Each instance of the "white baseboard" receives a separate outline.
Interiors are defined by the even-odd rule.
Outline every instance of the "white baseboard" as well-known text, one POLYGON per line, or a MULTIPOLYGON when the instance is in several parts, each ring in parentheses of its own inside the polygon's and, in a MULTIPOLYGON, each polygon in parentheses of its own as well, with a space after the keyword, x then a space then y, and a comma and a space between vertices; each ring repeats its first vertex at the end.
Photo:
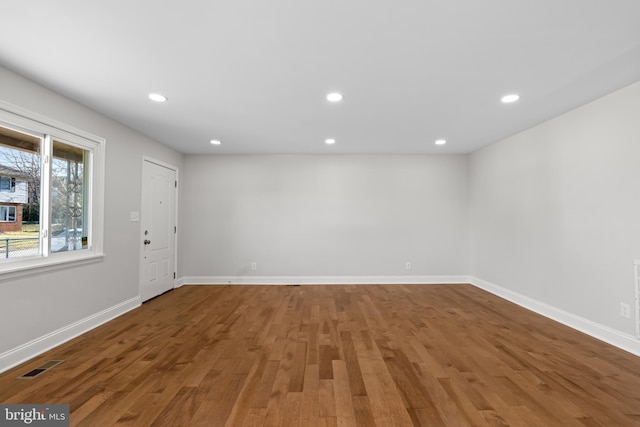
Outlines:
POLYGON ((510 290, 475 277, 469 277, 469 283, 475 286, 546 317, 584 333, 635 355, 640 356, 640 340, 633 336, 619 331, 547 304, 538 301, 510 290))
POLYGON ((177 287, 187 284, 200 285, 219 285, 223 284, 240 285, 278 285, 299 284, 303 285, 316 284, 445 284, 468 283, 521 306, 525 308, 636 355, 640 356, 640 341, 635 337, 576 315, 502 287, 475 277, 463 275, 459 276, 295 276, 189 276, 178 279, 177 287))
POLYGON ((469 283, 469 276, 189 276, 178 279, 176 288, 187 284, 194 285, 219 285, 223 284, 228 285, 282 285, 299 284, 303 285, 352 284, 442 284, 469 283))
MULTIPOLYGON (((459 276, 242 276, 189 276, 181 278, 177 281, 176 288, 187 284, 202 285, 210 284, 215 285, 227 284, 238 285, 256 284, 261 285, 277 284, 281 285, 296 284, 308 285, 315 284, 445 284, 468 283, 546 317, 556 321, 636 355, 640 357, 640 339, 565 311, 476 277, 464 276, 459 276)), ((36 356, 109 321, 141 305, 140 296, 128 300, 26 343, 20 346, 0 354, 0 374, 36 356)))
POLYGON ((55 347, 60 345, 125 313, 140 306, 141 302, 140 297, 137 296, 95 314, 28 342, 15 348, 0 354, 0 373, 12 368, 55 347))

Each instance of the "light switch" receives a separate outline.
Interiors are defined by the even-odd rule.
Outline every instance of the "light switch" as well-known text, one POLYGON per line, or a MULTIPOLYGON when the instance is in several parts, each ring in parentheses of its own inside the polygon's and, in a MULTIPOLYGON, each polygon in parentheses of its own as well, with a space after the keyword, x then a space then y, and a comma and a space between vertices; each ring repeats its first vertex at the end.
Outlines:
POLYGON ((137 222, 140 220, 139 216, 139 212, 135 211, 134 212, 130 212, 130 221, 133 222, 137 222))

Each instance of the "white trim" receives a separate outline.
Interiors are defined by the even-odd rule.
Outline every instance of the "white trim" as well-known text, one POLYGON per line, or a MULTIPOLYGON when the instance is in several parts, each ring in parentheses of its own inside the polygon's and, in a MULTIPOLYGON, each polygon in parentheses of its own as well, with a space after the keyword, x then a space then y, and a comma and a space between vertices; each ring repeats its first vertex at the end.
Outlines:
POLYGON ((30 134, 34 131, 45 133, 49 133, 49 128, 53 128, 68 135, 73 135, 103 144, 107 141, 103 138, 68 125, 64 123, 51 118, 31 111, 5 101, 0 100, 0 110, 19 118, 15 121, 20 121, 28 124, 27 129, 31 129, 30 134), (32 130, 34 122, 38 124, 35 129, 32 130))
POLYGON ((17 264, 17 267, 13 269, 4 269, 0 275, 0 282, 8 281, 13 279, 31 276, 61 269, 65 269, 78 266, 102 261, 106 255, 104 254, 94 254, 89 252, 81 256, 65 257, 66 253, 55 254, 55 259, 52 260, 51 257, 43 257, 33 260, 28 268, 17 264))
POLYGON ((634 260, 634 266, 635 288, 635 313, 636 319, 635 317, 636 327, 636 335, 640 340, 640 260, 634 260))
POLYGON ((477 287, 514 303, 541 315, 556 321, 593 337, 638 356, 640 356, 640 341, 633 336, 619 331, 547 304, 536 300, 513 291, 475 277, 469 277, 470 283, 477 287))
POLYGON ((143 162, 145 161, 156 164, 157 165, 177 172, 178 170, 177 166, 162 161, 146 155, 143 155, 143 162))
POLYGON ((6 213, 6 217, 10 219, 10 211, 12 207, 13 209, 13 220, 7 219, 5 220, 1 214, 0 215, 0 222, 5 223, 12 223, 16 222, 16 218, 17 214, 16 205, 11 205, 7 203, 14 203, 12 202, 0 202, 0 212, 2 212, 2 208, 7 208, 6 213))
POLYGON ((51 239, 52 235, 51 216, 51 189, 52 151, 53 140, 52 142, 52 135, 44 133, 42 142, 43 154, 41 161, 41 177, 40 200, 40 204, 39 208, 40 212, 39 225, 41 233, 40 244, 40 253, 44 260, 48 260, 51 254, 51 239))
POLYGON ((123 314, 140 306, 141 304, 139 296, 135 297, 113 306, 66 326, 0 354, 0 373, 10 369, 22 363, 70 340, 99 326, 123 314))
POLYGON ((0 118, 3 124, 30 135, 37 135, 43 139, 43 148, 41 170, 43 188, 40 209, 41 214, 40 225, 42 232, 40 236, 40 252, 38 256, 15 258, 0 264, 0 281, 5 281, 17 277, 26 276, 56 268, 54 264, 62 264, 66 267, 82 264, 103 257, 104 227, 104 198, 106 143, 105 139, 67 125, 63 123, 0 100, 0 118), (88 183, 89 192, 87 201, 89 206, 87 230, 91 230, 89 248, 79 251, 72 251, 61 254, 51 254, 48 242, 51 233, 50 226, 50 183, 52 142, 52 138, 88 150, 91 156, 88 183))
POLYGON ((282 285, 299 284, 303 285, 318 284, 449 284, 467 283, 519 305, 527 309, 631 353, 640 356, 640 340, 633 336, 568 312, 502 287, 475 277, 461 275, 459 276, 189 276, 181 277, 177 282, 176 287, 187 285, 282 285))
POLYGON ((452 284, 469 283, 469 276, 188 276, 179 278, 176 288, 187 284, 198 285, 204 285, 208 284, 215 285, 225 284, 240 285, 252 284, 261 285, 277 285, 300 284, 306 285, 319 284, 452 284))
MULTIPOLYGON (((640 341, 632 336, 541 302, 473 276, 266 276, 186 276, 177 280, 176 288, 187 284, 200 285, 211 285, 228 284, 239 285, 256 284, 260 285, 277 284, 281 285, 296 284, 446 284, 469 283, 479 288, 519 305, 536 313, 551 319, 636 355, 640 357, 640 341)), ((105 323, 141 305, 140 295, 121 303, 0 354, 0 374, 34 357, 105 323)))

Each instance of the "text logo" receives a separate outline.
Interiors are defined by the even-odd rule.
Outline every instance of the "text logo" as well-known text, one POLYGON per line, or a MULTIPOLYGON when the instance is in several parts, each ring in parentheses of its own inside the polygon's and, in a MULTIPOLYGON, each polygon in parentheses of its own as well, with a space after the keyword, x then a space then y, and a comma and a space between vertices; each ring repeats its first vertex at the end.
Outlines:
POLYGON ((45 427, 69 427, 69 405, 65 404, 38 405, 30 404, 0 404, 0 427, 30 426, 45 427))

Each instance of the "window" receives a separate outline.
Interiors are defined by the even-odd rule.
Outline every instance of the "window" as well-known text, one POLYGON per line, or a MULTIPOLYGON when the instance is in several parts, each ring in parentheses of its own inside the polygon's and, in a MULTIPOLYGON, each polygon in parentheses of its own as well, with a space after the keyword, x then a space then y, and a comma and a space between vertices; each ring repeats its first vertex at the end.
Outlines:
POLYGON ((8 206, 0 205, 0 222, 15 222, 16 220, 16 207, 14 206, 8 206))
POLYGON ((15 190, 15 182, 16 184, 15 178, 10 177, 0 176, 0 191, 10 192, 14 192, 15 190))
POLYGON ((87 184, 85 170, 88 170, 88 162, 91 151, 53 140, 53 153, 51 169, 51 222, 52 228, 51 251, 56 252, 86 249, 88 245, 88 237, 85 232, 88 219, 86 210, 87 184))
POLYGON ((19 272, 36 268, 48 268, 62 263, 87 261, 102 256, 102 223, 104 156, 104 140, 47 118, 36 115, 0 101, 0 204, 0 222, 16 222, 0 244, 0 274, 19 272), (16 216, 17 205, 21 208, 21 216, 16 216))

